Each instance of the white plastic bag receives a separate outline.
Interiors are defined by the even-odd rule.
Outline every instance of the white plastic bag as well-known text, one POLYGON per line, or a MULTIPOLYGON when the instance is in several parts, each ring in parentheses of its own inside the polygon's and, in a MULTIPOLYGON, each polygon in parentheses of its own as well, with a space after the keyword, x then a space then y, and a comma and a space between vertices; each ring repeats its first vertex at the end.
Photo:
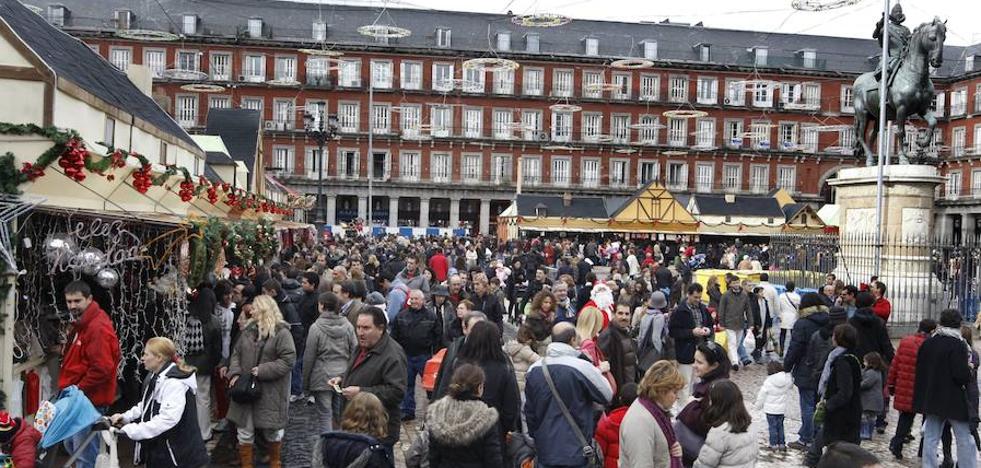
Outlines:
POLYGON ((95 468, 120 468, 118 457, 117 444, 117 439, 115 434, 110 430, 105 431, 101 431, 100 435, 104 443, 100 444, 99 454, 95 463, 95 468))
POLYGON ((743 343, 744 348, 747 354, 752 354, 755 350, 756 343, 756 339, 754 333, 750 329, 745 335, 743 343))

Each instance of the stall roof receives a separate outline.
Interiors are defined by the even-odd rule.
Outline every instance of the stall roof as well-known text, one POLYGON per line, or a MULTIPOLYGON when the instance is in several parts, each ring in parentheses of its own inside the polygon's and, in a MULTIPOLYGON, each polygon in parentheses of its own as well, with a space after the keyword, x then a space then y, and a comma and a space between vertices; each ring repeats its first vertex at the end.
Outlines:
POLYGON ((540 205, 545 208, 547 217, 590 218, 608 218, 610 214, 605 200, 600 197, 572 197, 566 207, 564 197, 559 195, 518 194, 516 198, 517 210, 517 216, 537 216, 537 209, 540 205))
POLYGON ((784 218, 784 212, 776 199, 770 196, 717 195, 699 194, 693 194, 689 206, 696 215, 737 216, 784 218))
POLYGON ((258 140, 260 132, 260 116, 258 111, 249 109, 210 109, 208 113, 206 131, 208 135, 220 136, 226 147, 229 155, 234 161, 243 161, 251 174, 254 167, 258 149, 258 140))

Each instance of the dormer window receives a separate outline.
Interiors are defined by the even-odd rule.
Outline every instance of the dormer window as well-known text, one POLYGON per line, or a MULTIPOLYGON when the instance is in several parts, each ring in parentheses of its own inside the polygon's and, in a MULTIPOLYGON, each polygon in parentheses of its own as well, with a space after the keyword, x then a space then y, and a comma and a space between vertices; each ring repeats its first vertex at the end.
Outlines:
POLYGON ((436 46, 440 48, 447 48, 451 47, 451 30, 447 28, 437 28, 436 33, 436 46))
POLYGON ((193 14, 185 14, 182 18, 182 33, 185 35, 193 35, 197 34, 198 24, 198 19, 197 15, 193 14))
POLYGON ((536 33, 527 33, 525 36, 526 45, 525 50, 526 53, 539 53, 540 49, 540 36, 536 33))
POLYGON ((598 38, 587 37, 585 40, 585 55, 590 56, 598 56, 599 54, 598 47, 599 49, 599 43, 598 38))
POLYGON ((497 46, 497 50, 502 51, 510 51, 511 41, 511 36, 510 32, 502 31, 504 32, 498 32, 496 38, 497 46))
POLYGON ((248 21, 248 34, 250 38, 261 38, 263 35, 263 20, 260 18, 250 18, 248 21))
POLYGON ((535 208, 535 212, 536 216, 541 218, 549 216, 548 215, 547 211, 547 206, 541 203, 539 203, 535 208))
POLYGON ((327 37, 327 26, 326 22, 320 21, 315 21, 312 25, 312 36, 313 40, 320 42, 321 41, 325 41, 327 37))
POLYGON ((657 42, 652 40, 648 40, 643 42, 643 48, 644 58, 650 60, 657 60, 658 51, 657 42))
POLYGON ((754 66, 767 66, 768 51, 767 47, 753 47, 754 59, 754 66))
POLYGON ((699 56, 699 60, 703 62, 711 62, 711 44, 704 43, 700 43, 695 46, 697 52, 699 56))
POLYGON ((802 66, 805 68, 816 68, 816 50, 810 49, 804 49, 797 52, 801 56, 802 62, 802 66))
POLYGON ((126 30, 130 29, 133 22, 133 13, 129 10, 121 9, 123 10, 114 10, 114 20, 117 30, 126 30))
POLYGON ((965 58, 965 69, 964 67, 965 72, 970 72, 974 70, 975 55, 970 55, 965 58))
POLYGON ((65 6, 61 5, 52 5, 48 7, 48 20, 52 25, 59 26, 64 26, 69 17, 69 10, 65 6))

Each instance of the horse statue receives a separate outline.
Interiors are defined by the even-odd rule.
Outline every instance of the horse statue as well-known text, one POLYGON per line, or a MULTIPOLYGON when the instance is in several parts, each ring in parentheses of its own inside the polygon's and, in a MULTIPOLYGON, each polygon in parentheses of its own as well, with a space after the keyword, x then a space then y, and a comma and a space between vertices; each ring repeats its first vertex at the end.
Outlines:
MULTIPOLYGON (((938 120, 930 107, 935 96, 935 89, 929 77, 930 67, 938 68, 942 65, 944 44, 946 33, 946 22, 936 17, 930 22, 923 23, 916 28, 899 58, 898 65, 889 76, 882 78, 887 80, 886 118, 895 122, 898 128, 899 148, 899 164, 909 164, 909 153, 906 148, 905 123, 910 116, 918 115, 928 123, 928 131, 917 138, 916 143, 921 150, 929 146, 938 120)), ((879 83, 874 72, 866 72, 854 80, 855 148, 857 157, 866 156, 866 165, 871 166, 876 164, 869 142, 875 142, 877 137, 879 112, 879 83), (871 137, 867 139, 868 122, 872 122, 871 137)))

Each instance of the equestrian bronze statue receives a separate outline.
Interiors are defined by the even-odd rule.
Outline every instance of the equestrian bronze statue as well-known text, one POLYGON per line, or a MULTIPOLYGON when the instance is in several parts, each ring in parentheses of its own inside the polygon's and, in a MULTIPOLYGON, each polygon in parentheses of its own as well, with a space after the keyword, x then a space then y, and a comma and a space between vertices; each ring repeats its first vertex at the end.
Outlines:
MULTIPOLYGON (((936 92, 929 77, 930 67, 939 68, 942 64, 946 29, 945 22, 936 17, 932 21, 921 24, 912 33, 900 23, 905 19, 898 4, 889 16, 890 23, 887 65, 886 70, 877 69, 860 75, 854 82, 855 142, 855 154, 859 157, 865 154, 867 166, 875 165, 876 161, 869 144, 876 142, 878 131, 880 79, 885 79, 887 87, 886 118, 897 125, 899 156, 899 164, 909 164, 910 155, 906 145, 905 123, 908 118, 918 114, 928 125, 927 132, 917 137, 916 142, 920 152, 931 144, 937 119, 931 107, 936 92)), ((873 36, 881 42, 881 19, 873 36)))

